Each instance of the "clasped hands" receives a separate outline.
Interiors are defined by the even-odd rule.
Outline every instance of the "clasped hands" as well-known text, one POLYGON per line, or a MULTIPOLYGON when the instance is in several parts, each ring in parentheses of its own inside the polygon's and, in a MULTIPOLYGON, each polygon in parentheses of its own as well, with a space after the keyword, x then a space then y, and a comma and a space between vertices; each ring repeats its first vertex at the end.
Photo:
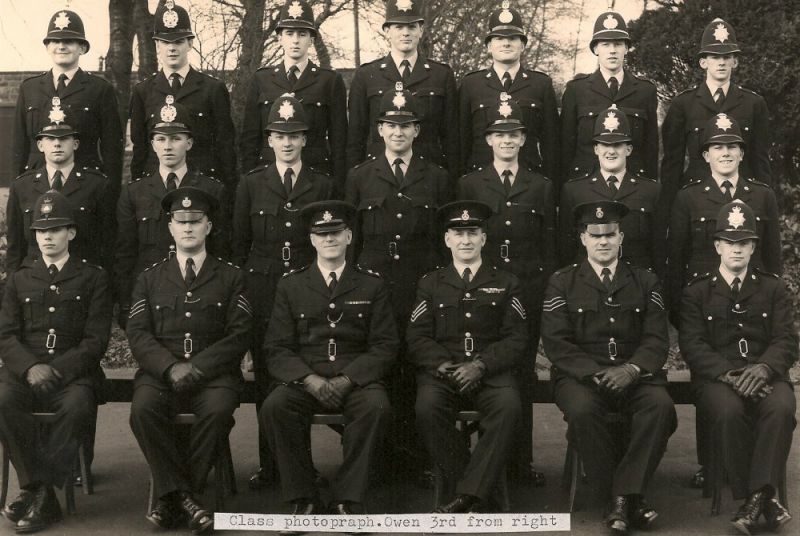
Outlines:
POLYGON ((347 376, 341 375, 335 376, 331 378, 325 378, 316 374, 310 374, 303 379, 305 390, 320 402, 327 410, 337 410, 342 408, 345 398, 353 388, 353 383, 347 376))
POLYGON ((26 373, 26 380, 34 392, 39 395, 48 394, 56 390, 59 386, 63 378, 60 372, 49 364, 39 363, 29 368, 26 373))
POLYGON ((738 395, 744 398, 749 398, 753 400, 759 400, 764 398, 772 392, 773 388, 769 383, 772 376, 772 370, 766 363, 757 363, 747 365, 741 368, 731 370, 719 376, 719 381, 730 385, 738 395))
POLYGON ((607 368, 600 371, 592 376, 594 382, 600 390, 614 395, 620 395, 629 387, 637 382, 640 377, 640 372, 633 364, 627 363, 622 365, 607 368))
POLYGON ((190 362, 177 362, 168 369, 167 378, 174 391, 181 392, 189 390, 202 380, 203 376, 202 372, 190 362))
POLYGON ((452 387, 462 394, 467 394, 477 389, 480 385, 480 381, 485 373, 485 365, 477 359, 458 364, 448 361, 440 365, 437 369, 437 375, 442 379, 450 383, 452 387))

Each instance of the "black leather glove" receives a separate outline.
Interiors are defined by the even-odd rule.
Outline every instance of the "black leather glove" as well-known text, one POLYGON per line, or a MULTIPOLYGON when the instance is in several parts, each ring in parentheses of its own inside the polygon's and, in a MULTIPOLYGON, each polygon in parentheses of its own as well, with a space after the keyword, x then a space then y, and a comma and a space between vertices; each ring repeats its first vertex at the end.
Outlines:
POLYGON ((601 371, 595 375, 595 381, 600 389, 616 395, 620 394, 626 389, 638 381, 640 374, 636 367, 630 364, 625 364, 620 366, 610 367, 601 371))
POLYGON ((772 376, 772 369, 767 365, 763 363, 748 364, 739 376, 734 385, 734 388, 739 395, 744 397, 751 398, 756 397, 763 387, 768 384, 772 376))

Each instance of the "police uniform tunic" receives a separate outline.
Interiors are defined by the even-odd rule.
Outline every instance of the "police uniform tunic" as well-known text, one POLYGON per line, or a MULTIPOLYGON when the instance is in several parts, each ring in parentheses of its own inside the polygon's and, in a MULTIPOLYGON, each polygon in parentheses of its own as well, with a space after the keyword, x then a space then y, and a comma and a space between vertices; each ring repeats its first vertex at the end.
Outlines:
MULTIPOLYGON (((113 203, 110 185, 108 179, 96 170, 80 168, 75 165, 67 178, 60 193, 66 197, 72 209, 77 231, 75 239, 70 242, 71 254, 103 266, 110 264, 111 245, 113 228, 113 203)), ((46 166, 23 173, 11 183, 7 205, 8 246, 7 255, 7 269, 9 273, 17 269, 25 258, 38 258, 40 254, 34 231, 29 230, 33 220, 34 206, 38 197, 51 189, 46 166)))
POLYGON ((459 122, 461 133, 461 171, 466 172, 491 166, 493 159, 492 149, 485 141, 485 128, 490 123, 489 110, 497 105, 500 94, 505 92, 518 102, 523 114, 522 121, 526 129, 526 142, 520 151, 520 162, 526 167, 537 170, 553 181, 559 176, 559 134, 558 109, 552 79, 544 73, 521 67, 507 92, 492 67, 467 74, 462 81, 459 93, 459 122))
POLYGON ((597 158, 593 150, 593 132, 597 116, 614 104, 626 115, 631 128, 633 152, 628 159, 628 169, 634 173, 648 177, 658 177, 658 163, 659 143, 656 88, 651 82, 637 77, 626 68, 617 95, 613 97, 599 69, 589 75, 580 75, 567 83, 562 99, 561 122, 561 141, 563 180, 593 172, 597 165, 597 158))
POLYGON ((720 460, 731 486, 735 499, 744 498, 768 484, 778 490, 782 481, 791 445, 795 421, 796 402, 788 371, 798 358, 798 336, 793 326, 791 296, 779 276, 749 267, 737 296, 733 292, 717 270, 696 278, 684 289, 681 310, 680 349, 691 370, 692 382, 697 398, 698 418, 705 422, 706 442, 719 445, 714 451, 726 454, 720 460), (717 380, 723 373, 755 363, 764 363, 773 371, 770 383, 774 392, 756 402, 749 402, 738 396, 730 386, 717 380))
POLYGON ((457 481, 454 492, 487 499, 501 472, 505 470, 507 456, 515 440, 515 432, 520 413, 519 386, 515 371, 522 361, 528 343, 527 314, 522 303, 522 288, 516 276, 488 265, 484 262, 469 283, 465 283, 452 264, 429 273, 419 281, 415 305, 406 335, 409 348, 409 359, 417 366, 417 384, 416 415, 418 428, 433 461, 443 470, 449 487, 457 481), (438 367, 448 361, 461 364, 479 358, 486 365, 486 372, 474 393, 464 397, 436 375, 438 367), (463 398, 472 403, 481 414, 481 436, 471 455, 455 425, 456 415, 463 398))
POLYGON ((175 256, 139 274, 132 296, 132 304, 126 329, 132 352, 140 367, 136 372, 130 420, 133 432, 148 462, 154 481, 154 497, 162 497, 173 490, 201 491, 216 455, 219 441, 227 437, 234 423, 232 415, 239 402, 239 394, 243 386, 240 362, 248 348, 252 325, 252 308, 244 296, 245 284, 244 273, 238 268, 208 255, 191 285, 187 286, 175 256), (175 393, 166 380, 170 366, 187 360, 201 372, 202 380, 188 392, 175 393), (176 412, 195 412, 196 419, 190 438, 188 460, 181 455, 174 439, 172 414, 176 412))
MULTIPOLYGON (((403 87, 414 95, 415 111, 420 120, 421 132, 414 142, 414 152, 446 168, 451 176, 457 176, 459 148, 457 122, 457 92, 454 75, 451 68, 446 64, 418 56, 408 83, 403 87)), ((393 91, 402 78, 390 55, 361 66, 356 70, 350 87, 348 105, 350 123, 347 138, 347 167, 351 168, 368 158, 385 154, 384 142, 377 129, 377 122, 384 93, 393 91)))
POLYGON ((591 482, 596 483, 596 490, 615 495, 643 494, 666 449, 667 441, 676 428, 676 416, 673 403, 666 390, 666 375, 662 368, 668 355, 668 335, 663 293, 657 277, 649 271, 618 262, 609 293, 587 259, 554 273, 546 289, 542 318, 542 337, 545 353, 553 365, 552 374, 556 402, 568 421, 568 434, 577 447, 591 482), (591 377, 602 370, 627 363, 637 365, 643 373, 639 382, 631 386, 619 398, 597 391, 591 377), (619 411, 630 419, 630 440, 619 463, 616 454, 615 437, 602 419, 605 413, 619 411))
POLYGON ((267 165, 275 161, 274 151, 267 144, 268 133, 264 131, 269 122, 269 113, 272 106, 284 93, 291 93, 302 102, 308 128, 306 132, 307 142, 303 150, 303 162, 324 174, 335 177, 338 192, 343 191, 346 170, 347 116, 346 89, 341 75, 334 70, 323 68, 309 61, 296 83, 292 85, 287 76, 284 64, 258 69, 254 75, 244 110, 242 131, 239 147, 243 170, 250 170, 261 164, 267 165))
POLYGON ((107 348, 111 324, 111 299, 108 274, 101 268, 72 255, 52 279, 42 259, 26 259, 18 271, 9 274, 0 315, 0 350, 4 365, 0 369, 0 431, 22 487, 39 482, 62 486, 71 474, 77 451, 95 413, 95 406, 100 399, 104 376, 99 364, 107 348), (47 396, 37 396, 25 380, 28 369, 39 363, 49 364, 63 376, 59 389, 47 396), (43 410, 58 412, 60 418, 50 425, 43 453, 37 447, 37 423, 30 412, 43 410))
POLYGON ((313 413, 325 411, 316 399, 303 388, 302 379, 314 373, 328 379, 344 373, 355 387, 345 399, 342 412, 348 420, 343 437, 344 461, 333 482, 333 499, 361 503, 367 487, 371 461, 389 420, 390 404, 383 383, 391 369, 398 349, 398 341, 392 309, 384 282, 377 275, 346 265, 333 294, 328 288, 318 267, 314 264, 281 278, 277 288, 275 303, 265 342, 269 373, 278 383, 259 410, 259 419, 280 470, 282 496, 287 501, 315 497, 314 470, 310 457, 297 454, 310 452, 310 420, 313 413))

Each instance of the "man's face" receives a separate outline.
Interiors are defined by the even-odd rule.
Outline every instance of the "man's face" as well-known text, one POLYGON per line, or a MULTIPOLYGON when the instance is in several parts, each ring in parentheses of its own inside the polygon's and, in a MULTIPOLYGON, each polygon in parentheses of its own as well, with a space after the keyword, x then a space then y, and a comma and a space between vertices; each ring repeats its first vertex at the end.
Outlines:
POLYGON ((327 261, 337 264, 345 260, 347 248, 352 239, 352 231, 348 228, 338 231, 323 233, 310 233, 310 240, 317 253, 318 257, 327 261))
POLYGON ((386 145, 387 149, 396 154, 403 154, 411 149, 414 139, 419 135, 420 131, 419 123, 413 122, 400 124, 388 122, 380 122, 378 125, 378 131, 386 145))
POLYGON ((293 165, 300 161, 302 148, 305 147, 307 139, 305 134, 302 132, 284 133, 275 131, 271 131, 267 139, 269 147, 273 149, 275 153, 276 161, 286 165, 293 165))
POLYGON ((487 49, 491 56, 494 62, 505 64, 515 64, 520 61, 521 55, 525 48, 525 44, 520 36, 502 37, 496 36, 491 38, 487 44, 487 49))
POLYGON ((480 258, 482 247, 486 244, 487 234, 480 227, 455 227, 447 230, 445 234, 445 244, 451 251, 454 260, 464 264, 471 264, 475 262, 480 258))
POLYGON ((37 146, 40 152, 42 152, 47 163, 59 167, 67 165, 74 160, 74 154, 79 145, 79 140, 72 136, 57 137, 44 136, 37 140, 37 146))
POLYGON ((55 65, 64 70, 70 70, 78 66, 80 56, 86 53, 86 47, 84 43, 80 41, 67 39, 50 39, 46 45, 46 49, 55 65))
POLYGON ((525 145, 526 135, 522 130, 517 130, 506 132, 493 132, 486 135, 485 138, 488 145, 492 148, 495 159, 503 161, 512 161, 517 159, 521 147, 525 145))
POLYGON ((44 230, 35 230, 36 238, 39 249, 43 257, 46 259, 60 260, 68 251, 68 246, 70 241, 74 239, 76 235, 76 231, 74 227, 62 226, 44 230))
POLYGON ((206 237, 210 234, 212 227, 212 223, 205 214, 196 219, 189 221, 183 222, 170 218, 168 225, 170 233, 175 241, 176 247, 179 252, 191 255, 195 254, 201 251, 205 248, 206 237))
POLYGON ((755 250, 756 245, 756 241, 751 239, 733 242, 722 239, 714 239, 714 245, 717 253, 720 257, 721 265, 734 274, 738 274, 742 272, 746 269, 755 250))
POLYGON ((738 57, 732 54, 724 55, 707 55, 699 59, 699 64, 706 72, 708 79, 720 85, 724 84, 730 81, 733 71, 738 65, 738 57))
POLYGON ((610 72, 615 73, 621 71, 624 65, 624 59, 628 50, 627 42, 623 40, 602 40, 595 43, 594 51, 597 56, 600 67, 610 72))
POLYGON ((302 61, 308 57, 308 53, 310 46, 314 43, 314 38, 309 30, 285 28, 279 31, 278 41, 283 49, 285 56, 296 62, 302 61))
POLYGON ((710 167, 712 174, 724 177, 735 177, 738 173, 739 165, 743 158, 744 152, 738 144, 714 144, 709 146, 703 153, 703 157, 710 167))
POLYGON ((623 239, 623 234, 616 224, 616 229, 612 232, 601 234, 597 234, 593 233, 588 230, 583 231, 580 236, 582 244, 586 247, 588 258, 601 266, 609 266, 614 260, 618 258, 619 252, 623 239))
POLYGON ((179 70, 188 64, 189 60, 189 53, 192 47, 192 39, 186 38, 182 38, 176 41, 171 42, 155 39, 157 57, 162 66, 174 70, 179 70))
POLYGON ((633 146, 628 143, 621 143, 609 144, 598 142, 594 143, 594 151, 598 158, 601 169, 609 173, 618 173, 626 169, 626 164, 627 158, 632 152, 633 146))
POLYGON ((185 162, 187 153, 192 147, 194 139, 185 133, 163 134, 157 133, 152 136, 151 144, 158 158, 160 165, 170 169, 179 169, 185 162))
POLYGON ((413 53, 417 48, 423 32, 422 24, 418 22, 408 24, 390 24, 386 29, 387 36, 392 51, 403 53, 413 53))

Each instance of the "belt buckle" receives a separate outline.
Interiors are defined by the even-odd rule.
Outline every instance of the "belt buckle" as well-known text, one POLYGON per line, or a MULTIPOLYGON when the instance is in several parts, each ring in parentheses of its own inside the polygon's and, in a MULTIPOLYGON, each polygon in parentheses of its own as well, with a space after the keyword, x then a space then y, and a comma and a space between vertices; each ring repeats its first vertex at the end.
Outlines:
POLYGON ((285 261, 289 261, 291 258, 291 250, 290 246, 284 246, 282 249, 282 260, 285 261))
POLYGON ((746 358, 749 351, 748 343, 746 339, 745 338, 741 338, 738 342, 738 346, 740 354, 743 358, 746 358))
POLYGON ((335 358, 337 354, 337 345, 334 339, 330 339, 328 345, 328 357, 331 358, 335 358))
POLYGON ((51 333, 47 335, 46 342, 46 349, 54 349, 55 347, 57 337, 55 333, 51 333))
POLYGON ((183 342, 183 347, 185 355, 186 354, 191 354, 193 351, 193 340, 190 338, 185 338, 183 342))
POLYGON ((464 342, 464 348, 465 352, 473 352, 474 350, 474 342, 472 337, 465 337, 464 342))
POLYGON ((500 246, 500 257, 504 259, 510 258, 509 257, 509 245, 505 244, 501 245, 500 246))
POLYGON ((609 357, 611 360, 615 360, 617 356, 617 345, 614 338, 609 339, 608 347, 609 357))
POLYGON ((393 257, 397 255, 398 255, 398 251, 397 242, 393 241, 392 241, 388 243, 389 249, 389 255, 393 257))

